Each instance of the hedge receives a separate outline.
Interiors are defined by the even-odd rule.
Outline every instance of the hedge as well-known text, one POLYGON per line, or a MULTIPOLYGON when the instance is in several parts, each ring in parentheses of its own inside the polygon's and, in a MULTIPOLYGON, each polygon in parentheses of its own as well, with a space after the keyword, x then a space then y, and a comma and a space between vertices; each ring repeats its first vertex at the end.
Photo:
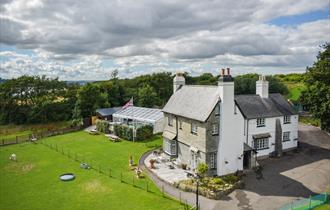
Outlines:
MULTIPOLYGON (((114 133, 121 138, 132 141, 133 139, 133 128, 127 125, 115 125, 114 128, 114 133)), ((153 136, 153 126, 149 125, 142 125, 144 126, 137 127, 136 130, 136 136, 135 140, 137 141, 147 139, 153 136)))
POLYGON ((96 123, 96 130, 103 133, 109 133, 109 125, 108 121, 102 120, 97 120, 96 123))

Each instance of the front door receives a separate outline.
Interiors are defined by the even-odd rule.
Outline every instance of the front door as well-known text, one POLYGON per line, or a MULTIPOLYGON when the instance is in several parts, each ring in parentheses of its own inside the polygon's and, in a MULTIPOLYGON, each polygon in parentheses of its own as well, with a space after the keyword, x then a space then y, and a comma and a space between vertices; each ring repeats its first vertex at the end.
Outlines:
POLYGON ((251 153, 251 151, 246 151, 245 153, 244 151, 243 164, 244 169, 249 169, 250 167, 251 153))

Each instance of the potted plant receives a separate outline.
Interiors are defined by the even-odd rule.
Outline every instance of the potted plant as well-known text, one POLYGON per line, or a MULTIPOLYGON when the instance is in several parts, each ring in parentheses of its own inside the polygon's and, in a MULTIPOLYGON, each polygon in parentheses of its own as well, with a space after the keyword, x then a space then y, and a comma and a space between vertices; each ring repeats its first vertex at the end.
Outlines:
POLYGON ((156 168, 154 164, 156 163, 156 160, 155 159, 151 159, 149 160, 150 166, 151 169, 155 169, 156 168))
POLYGON ((181 167, 183 170, 187 170, 187 164, 183 163, 181 163, 181 167))

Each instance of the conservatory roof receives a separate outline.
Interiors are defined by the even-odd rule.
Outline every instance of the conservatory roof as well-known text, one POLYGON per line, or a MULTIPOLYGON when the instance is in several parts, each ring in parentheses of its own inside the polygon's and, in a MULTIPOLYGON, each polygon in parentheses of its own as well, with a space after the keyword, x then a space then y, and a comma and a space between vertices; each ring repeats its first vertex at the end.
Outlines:
POLYGON ((113 114, 113 117, 120 118, 129 119, 139 121, 154 123, 155 122, 162 119, 163 118, 163 114, 161 110, 160 109, 148 108, 143 107, 129 106, 128 108, 122 109, 118 111, 113 114))

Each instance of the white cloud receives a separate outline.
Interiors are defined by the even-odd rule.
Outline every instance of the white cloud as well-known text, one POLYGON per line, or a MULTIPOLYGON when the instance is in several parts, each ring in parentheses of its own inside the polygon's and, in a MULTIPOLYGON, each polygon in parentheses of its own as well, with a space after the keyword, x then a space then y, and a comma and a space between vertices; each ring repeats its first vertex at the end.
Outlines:
POLYGON ((46 73, 50 75, 58 75, 64 79, 88 78, 93 77, 102 79, 102 74, 114 68, 119 68, 122 77, 163 70, 175 71, 176 67, 197 73, 205 70, 204 65, 211 65, 215 69, 225 65, 247 70, 251 69, 292 70, 304 70, 306 65, 310 65, 319 49, 319 45, 330 40, 329 35, 330 28, 329 20, 321 20, 294 26, 276 26, 268 24, 268 21, 281 16, 302 14, 323 9, 330 6, 328 0, 300 0, 257 0, 247 1, 243 0, 205 1, 144 0, 137 2, 132 0, 126 1, 108 1, 104 0, 92 1, 83 0, 79 1, 67 0, 50 1, 46 0, 9 0, 0 2, 1 13, 0 18, 0 42, 18 48, 31 49, 34 53, 17 64, 17 56, 6 54, 0 54, 2 58, 0 76, 6 77, 17 76, 23 74, 46 73), (103 60, 113 60, 114 66, 103 66, 103 60))

